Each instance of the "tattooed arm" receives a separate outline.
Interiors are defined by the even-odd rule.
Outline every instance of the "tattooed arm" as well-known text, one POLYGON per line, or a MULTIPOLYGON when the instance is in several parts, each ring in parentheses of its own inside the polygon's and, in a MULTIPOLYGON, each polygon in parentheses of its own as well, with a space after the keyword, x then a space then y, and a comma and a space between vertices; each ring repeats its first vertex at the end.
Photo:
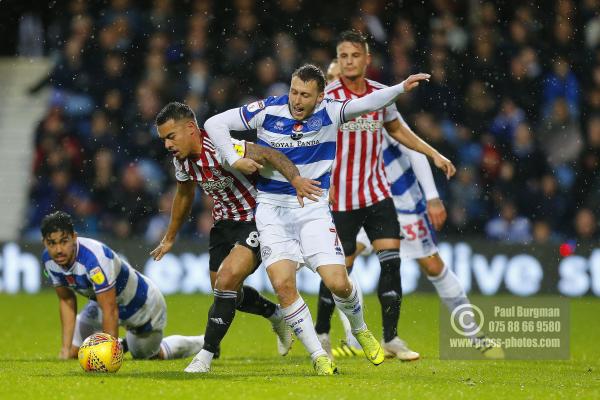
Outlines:
POLYGON ((297 167, 281 152, 271 148, 250 143, 246 143, 246 147, 244 157, 255 161, 260 164, 269 163, 272 167, 278 171, 290 182, 297 192, 298 201, 302 207, 304 206, 303 199, 305 197, 313 201, 318 201, 317 196, 322 196, 323 190, 317 186, 321 182, 302 177, 297 167))

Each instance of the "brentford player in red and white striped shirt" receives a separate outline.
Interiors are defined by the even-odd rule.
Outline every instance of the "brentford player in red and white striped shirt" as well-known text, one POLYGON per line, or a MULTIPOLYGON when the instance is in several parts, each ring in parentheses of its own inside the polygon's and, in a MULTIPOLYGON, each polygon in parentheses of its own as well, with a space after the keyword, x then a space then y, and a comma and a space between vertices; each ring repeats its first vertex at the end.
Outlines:
POLYGON ((185 372, 208 372, 214 354, 219 352, 220 343, 232 322, 236 309, 259 315, 269 319, 278 337, 279 354, 286 355, 292 343, 291 333, 277 305, 260 295, 254 288, 242 285, 244 280, 256 269, 259 259, 259 244, 253 209, 256 205, 256 192, 251 175, 267 163, 282 174, 296 188, 299 203, 304 196, 314 200, 323 193, 313 181, 301 177, 297 168, 283 153, 273 149, 241 141, 235 141, 231 144, 242 158, 235 162, 235 167, 223 160, 217 153, 206 132, 198 127, 194 113, 188 105, 172 101, 160 111, 156 119, 159 136, 164 142, 166 149, 173 154, 176 171, 177 190, 173 203, 170 222, 164 237, 159 246, 150 253, 156 261, 160 260, 172 247, 177 233, 187 218, 193 202, 197 185, 201 186, 205 193, 214 199, 213 215, 216 222, 210 231, 209 262, 210 277, 214 292, 214 303, 210 309, 205 335, 204 346, 185 372), (238 305, 238 291, 241 299, 238 305))
MULTIPOLYGON (((449 162, 434 149, 419 138, 401 123, 395 104, 391 104, 384 108, 344 123, 338 133, 337 142, 337 151, 332 173, 334 192, 332 196, 333 217, 346 257, 346 265, 351 269, 356 249, 356 238, 360 228, 364 228, 377 253, 381 266, 381 271, 377 292, 382 307, 383 335, 382 346, 387 355, 406 360, 419 359, 419 354, 409 349, 397 335, 397 330, 402 292, 400 277, 400 229, 382 156, 383 128, 392 137, 412 149, 430 156, 439 167, 442 162, 449 162)), ((336 47, 340 77, 325 88, 325 96, 341 100, 359 98, 387 86, 365 78, 366 71, 371 59, 366 39, 357 31, 348 31, 341 34, 336 47)), ((333 308, 329 290, 321 283, 316 328, 324 348, 330 347, 328 335, 333 308)))
MULTIPOLYGON (((397 110, 394 103, 385 108, 359 117, 342 125, 337 137, 337 151, 332 173, 332 184, 336 189, 332 206, 333 211, 345 211, 361 209, 391 197, 390 187, 386 176, 382 157, 383 129, 384 123, 397 120, 397 110)), ((347 100, 361 97, 386 86, 377 82, 364 78, 364 92, 358 94, 345 84, 343 78, 330 83, 325 90, 326 96, 341 100, 347 100)))
MULTIPOLYGON (((245 176, 228 164, 224 164, 220 155, 216 152, 212 143, 204 130, 200 129, 200 138, 203 150, 200 154, 195 154, 183 160, 179 160, 174 154, 173 161, 176 170, 175 175, 178 181, 183 182, 191 180, 198 183, 205 193, 213 198, 214 202, 213 213, 214 220, 252 221, 254 217, 254 210, 256 206, 255 176, 245 176)), ((242 157, 245 151, 245 142, 239 141, 234 141, 233 145, 242 157)))

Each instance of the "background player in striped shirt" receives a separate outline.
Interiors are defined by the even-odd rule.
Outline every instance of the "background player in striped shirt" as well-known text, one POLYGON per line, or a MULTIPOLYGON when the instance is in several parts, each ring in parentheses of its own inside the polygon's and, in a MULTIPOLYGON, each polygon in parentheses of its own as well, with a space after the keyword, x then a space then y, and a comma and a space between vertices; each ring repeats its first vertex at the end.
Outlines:
MULTIPOLYGON (((338 133, 338 144, 332 174, 332 181, 335 189, 332 198, 333 217, 346 255, 346 265, 351 270, 356 246, 356 235, 363 226, 372 242, 381 265, 381 270, 377 291, 382 310, 383 332, 382 345, 386 354, 404 360, 419 359, 419 354, 409 349, 397 335, 402 293, 400 275, 400 230, 382 157, 382 147, 384 143, 383 128, 395 139, 435 159, 444 159, 437 151, 420 140, 412 131, 405 129, 398 119, 396 105, 392 102, 385 107, 363 115, 342 125, 338 133)), ((340 71, 340 77, 325 88, 326 96, 341 100, 358 99, 387 87, 364 77, 370 61, 367 41, 360 33, 353 31, 342 32, 337 43, 337 61, 340 71)), ((330 323, 333 307, 332 295, 323 282, 320 288, 316 329, 324 348, 331 349, 329 337, 330 323)), ((449 178, 454 172, 454 167, 445 173, 449 178)))
MULTIPOLYGON (((344 256, 331 215, 326 191, 315 201, 308 201, 304 208, 299 208, 295 201, 292 188, 276 172, 264 169, 257 186, 258 192, 257 225, 260 233, 261 252, 269 277, 278 296, 288 323, 311 355, 317 374, 334 374, 334 368, 316 336, 309 310, 297 291, 295 283, 296 265, 302 260, 315 272, 319 273, 325 284, 333 293, 335 303, 349 319, 354 335, 360 343, 368 359, 375 364, 383 362, 383 350, 365 324, 358 294, 348 278, 344 262, 344 256)), ((329 189, 331 167, 334 160, 338 128, 341 124, 362 114, 384 107, 406 90, 411 90, 430 76, 426 74, 413 75, 401 84, 378 91, 359 99, 340 101, 324 97, 325 77, 317 67, 307 64, 297 69, 292 76, 289 95, 269 98, 212 116, 205 124, 206 130, 218 149, 233 166, 241 157, 229 146, 230 130, 257 129, 258 144, 279 149, 297 164, 302 174, 320 182, 323 189, 329 189)), ((438 154, 435 163, 451 174, 454 167, 448 160, 438 154)), ((417 147, 428 147, 417 136, 412 144, 417 147)))
MULTIPOLYGON (((174 199, 170 222, 166 233, 159 246, 150 253, 158 261, 171 249, 178 231, 189 214, 194 198, 197 184, 214 200, 213 216, 215 223, 210 233, 209 264, 211 284, 214 290, 214 302, 209 312, 204 347, 187 368, 185 372, 208 372, 214 355, 218 352, 220 344, 234 318, 236 308, 241 311, 260 315, 270 320, 277 335, 280 354, 286 355, 292 343, 291 334, 277 305, 263 297, 253 288, 246 285, 242 286, 243 282, 260 264, 258 235, 254 218, 254 210, 256 206, 256 190, 254 184, 254 177, 245 175, 234 168, 217 153, 205 132, 198 127, 194 113, 189 106, 175 101, 166 105, 157 115, 156 120, 159 135, 164 141, 166 149, 172 153, 177 183, 177 191, 174 199)), ((303 196, 319 195, 322 191, 307 179, 301 177, 295 165, 280 152, 250 143, 232 140, 229 144, 249 169, 259 170, 265 164, 271 165, 290 181, 301 204, 303 196)))
MULTIPOLYGON (((452 314, 457 307, 470 308, 471 304, 462 285, 453 271, 446 266, 440 256, 437 248, 435 231, 439 231, 446 221, 447 213, 438 193, 430 166, 425 156, 409 149, 392 139, 386 134, 384 143, 383 156, 386 172, 391 184, 391 190, 403 236, 400 254, 402 259, 416 259, 421 269, 434 286, 441 300, 452 314)), ((487 358, 504 358, 503 348, 494 345, 481 333, 479 337, 472 337, 473 343, 487 358)), ((357 249, 352 258, 360 254, 369 254, 372 247, 365 231, 362 228, 357 237, 357 249)), ((334 349, 334 354, 352 354, 352 349, 334 349)), ((404 120, 399 116, 401 123, 410 129, 404 120)), ((469 313, 465 313, 463 317, 470 318, 469 313)))
POLYGON ((76 236, 70 215, 60 211, 46 216, 41 223, 42 240, 45 247, 42 257, 45 270, 58 295, 62 334, 62 345, 59 358, 77 358, 78 350, 85 338, 94 333, 104 332, 118 338, 119 324, 126 329, 126 346, 136 360, 153 358, 168 359, 188 357, 200 350, 204 341, 202 336, 186 336, 174 335, 163 338, 163 332, 167 318, 165 301, 159 290, 150 279, 138 272, 110 248, 101 242, 92 239, 76 236), (88 298, 88 303, 78 315, 76 293, 88 298))

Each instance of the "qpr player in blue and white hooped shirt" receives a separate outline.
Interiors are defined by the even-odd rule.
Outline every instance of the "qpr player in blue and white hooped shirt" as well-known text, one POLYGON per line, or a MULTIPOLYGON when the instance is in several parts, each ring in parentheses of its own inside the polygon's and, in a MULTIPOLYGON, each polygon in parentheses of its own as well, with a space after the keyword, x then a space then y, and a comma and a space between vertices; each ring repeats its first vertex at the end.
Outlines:
POLYGON ((207 120, 204 127, 215 146, 233 167, 247 173, 254 172, 253 166, 231 151, 229 131, 257 129, 258 144, 278 149, 297 165, 302 176, 319 182, 323 192, 320 197, 309 199, 303 208, 298 205, 293 188, 277 173, 265 167, 261 168, 257 188, 258 192, 256 218, 262 258, 289 325, 311 355, 316 371, 321 374, 325 369, 322 358, 328 358, 317 338, 309 311, 295 287, 295 267, 298 262, 304 261, 306 266, 320 275, 324 283, 332 292, 336 305, 348 318, 354 334, 372 363, 377 364, 383 362, 383 352, 378 342, 367 329, 356 290, 349 281, 345 266, 345 257, 332 218, 328 202, 328 190, 330 186, 330 173, 335 156, 337 132, 341 124, 365 113, 380 109, 394 101, 400 94, 417 86, 419 81, 430 78, 428 74, 416 74, 400 84, 383 89, 363 97, 342 102, 324 97, 325 77, 316 66, 304 65, 293 73, 289 95, 269 98, 213 116, 207 120))
MULTIPOLYGON (((408 148, 384 133, 384 139, 382 155, 385 167, 385 171, 390 184, 391 192, 400 225, 403 238, 400 249, 401 259, 418 259, 430 256, 438 251, 436 243, 435 230, 430 221, 427 211, 427 202, 440 199, 427 158, 422 154, 408 148)), ((366 248, 360 253, 369 254, 372 250, 371 244, 365 231, 361 228, 357 236, 357 242, 362 244, 366 248)))
MULTIPOLYGON (((386 131, 383 153, 386 174, 389 179, 392 195, 403 237, 400 252, 402 259, 415 259, 436 290, 441 300, 452 314, 458 308, 469 311, 472 306, 462 284, 451 268, 445 265, 438 252, 435 231, 441 229, 446 219, 446 212, 437 190, 430 165, 424 155, 402 145, 389 136, 386 131)), ((503 358, 503 350, 481 334, 472 344, 488 358, 503 358)), ((358 249, 364 256, 373 250, 365 230, 361 228, 355 240, 364 247, 358 249)), ((406 129, 410 129, 399 113, 398 118, 406 129)))
POLYGON ((61 358, 76 358, 78 350, 85 338, 96 332, 105 332, 117 337, 119 324, 127 330, 126 339, 129 350, 134 358, 159 358, 166 359, 186 357, 196 353, 202 348, 204 341, 203 336, 192 336, 188 337, 176 335, 163 338, 163 331, 167 317, 164 297, 152 281, 137 271, 105 244, 90 238, 78 237, 74 231, 70 216, 63 212, 57 212, 46 216, 42 222, 42 236, 45 249, 42 255, 43 264, 50 282, 54 287, 59 298, 62 329, 63 346, 60 354, 61 358), (76 315, 77 305, 75 292, 89 299, 82 311, 76 315))
MULTIPOLYGON (((205 122, 205 129, 218 150, 233 165, 241 159, 231 148, 229 131, 257 129, 258 144, 278 149, 297 165, 302 176, 318 181, 324 192, 316 201, 306 200, 304 209, 299 208, 294 189, 278 172, 266 167, 260 170, 260 176, 257 183, 257 225, 259 230, 263 261, 267 267, 280 260, 285 259, 299 262, 303 259, 314 272, 319 265, 344 264, 343 253, 337 239, 328 204, 328 190, 330 186, 330 174, 335 154, 337 133, 341 124, 367 112, 379 109, 394 101, 397 96, 404 92, 403 83, 374 92, 362 98, 344 101, 321 97, 313 109, 303 104, 293 104, 289 95, 267 98, 214 116, 205 122), (309 230, 302 229, 310 224, 309 230)), ((428 75, 422 73, 417 79, 426 80, 428 75)))
POLYGON ((151 331, 157 329, 163 329, 166 323, 166 308, 162 295, 150 280, 135 270, 115 252, 102 243, 92 239, 83 237, 77 237, 76 255, 73 264, 66 270, 55 262, 50 256, 47 249, 43 252, 42 259, 52 285, 56 287, 61 286, 68 287, 94 302, 97 295, 116 287, 120 326, 130 329, 151 331))
MULTIPOLYGON (((424 155, 407 148, 390 137, 386 134, 382 153, 386 171, 391 187, 392 196, 397 212, 403 238, 400 253, 402 258, 416 259, 429 256, 437 252, 435 231, 427 214, 427 201, 439 200, 439 196, 428 161, 424 155)), ((401 123, 406 123, 404 122, 400 116, 401 123)))

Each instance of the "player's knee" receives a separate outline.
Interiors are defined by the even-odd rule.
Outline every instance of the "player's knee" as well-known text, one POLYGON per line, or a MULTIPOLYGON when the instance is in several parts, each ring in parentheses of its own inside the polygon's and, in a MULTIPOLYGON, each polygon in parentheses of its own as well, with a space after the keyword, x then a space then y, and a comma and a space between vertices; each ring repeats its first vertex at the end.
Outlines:
POLYGON ((131 346, 130 344, 129 350, 131 354, 133 359, 137 359, 142 360, 155 358, 159 356, 160 350, 160 346, 141 346, 137 345, 131 346))
POLYGON ((325 284, 331 292, 335 295, 339 297, 345 298, 350 295, 352 290, 352 286, 348 277, 346 273, 340 273, 329 277, 325 282, 325 284))
POLYGON ((294 298, 297 292, 295 284, 293 280, 280 278, 276 278, 271 281, 272 285, 280 300, 285 299, 294 298))
POLYGON ((398 239, 387 238, 389 239, 378 239, 372 242, 373 248, 375 252, 388 251, 399 251, 402 242, 398 239))
POLYGON ((295 286, 293 282, 293 281, 286 279, 275 279, 272 283, 273 286, 277 293, 287 293, 295 291, 295 286))
POLYGON ((337 297, 346 298, 351 295, 352 289, 352 288, 350 284, 334 284, 330 289, 337 297))
POLYGON ((356 258, 360 253, 361 252, 357 251, 355 253, 349 256, 346 256, 345 260, 345 264, 348 269, 352 268, 353 265, 356 258))
POLYGON ((420 259, 418 261, 421 268, 426 274, 427 276, 431 277, 435 277, 440 275, 444 268, 444 264, 440 257, 435 254, 434 255, 420 259))
POLYGON ((428 265, 426 266, 422 266, 423 269, 427 276, 432 277, 434 277, 439 276, 443 269, 443 264, 442 266, 432 265, 428 265))
POLYGON ((215 283, 215 288, 222 290, 236 290, 243 278, 239 272, 234 270, 233 268, 229 268, 224 264, 218 271, 215 283))
POLYGON ((145 351, 144 349, 135 348, 131 348, 130 351, 131 354, 133 359, 143 360, 152 358, 156 353, 156 351, 154 352, 145 351))

